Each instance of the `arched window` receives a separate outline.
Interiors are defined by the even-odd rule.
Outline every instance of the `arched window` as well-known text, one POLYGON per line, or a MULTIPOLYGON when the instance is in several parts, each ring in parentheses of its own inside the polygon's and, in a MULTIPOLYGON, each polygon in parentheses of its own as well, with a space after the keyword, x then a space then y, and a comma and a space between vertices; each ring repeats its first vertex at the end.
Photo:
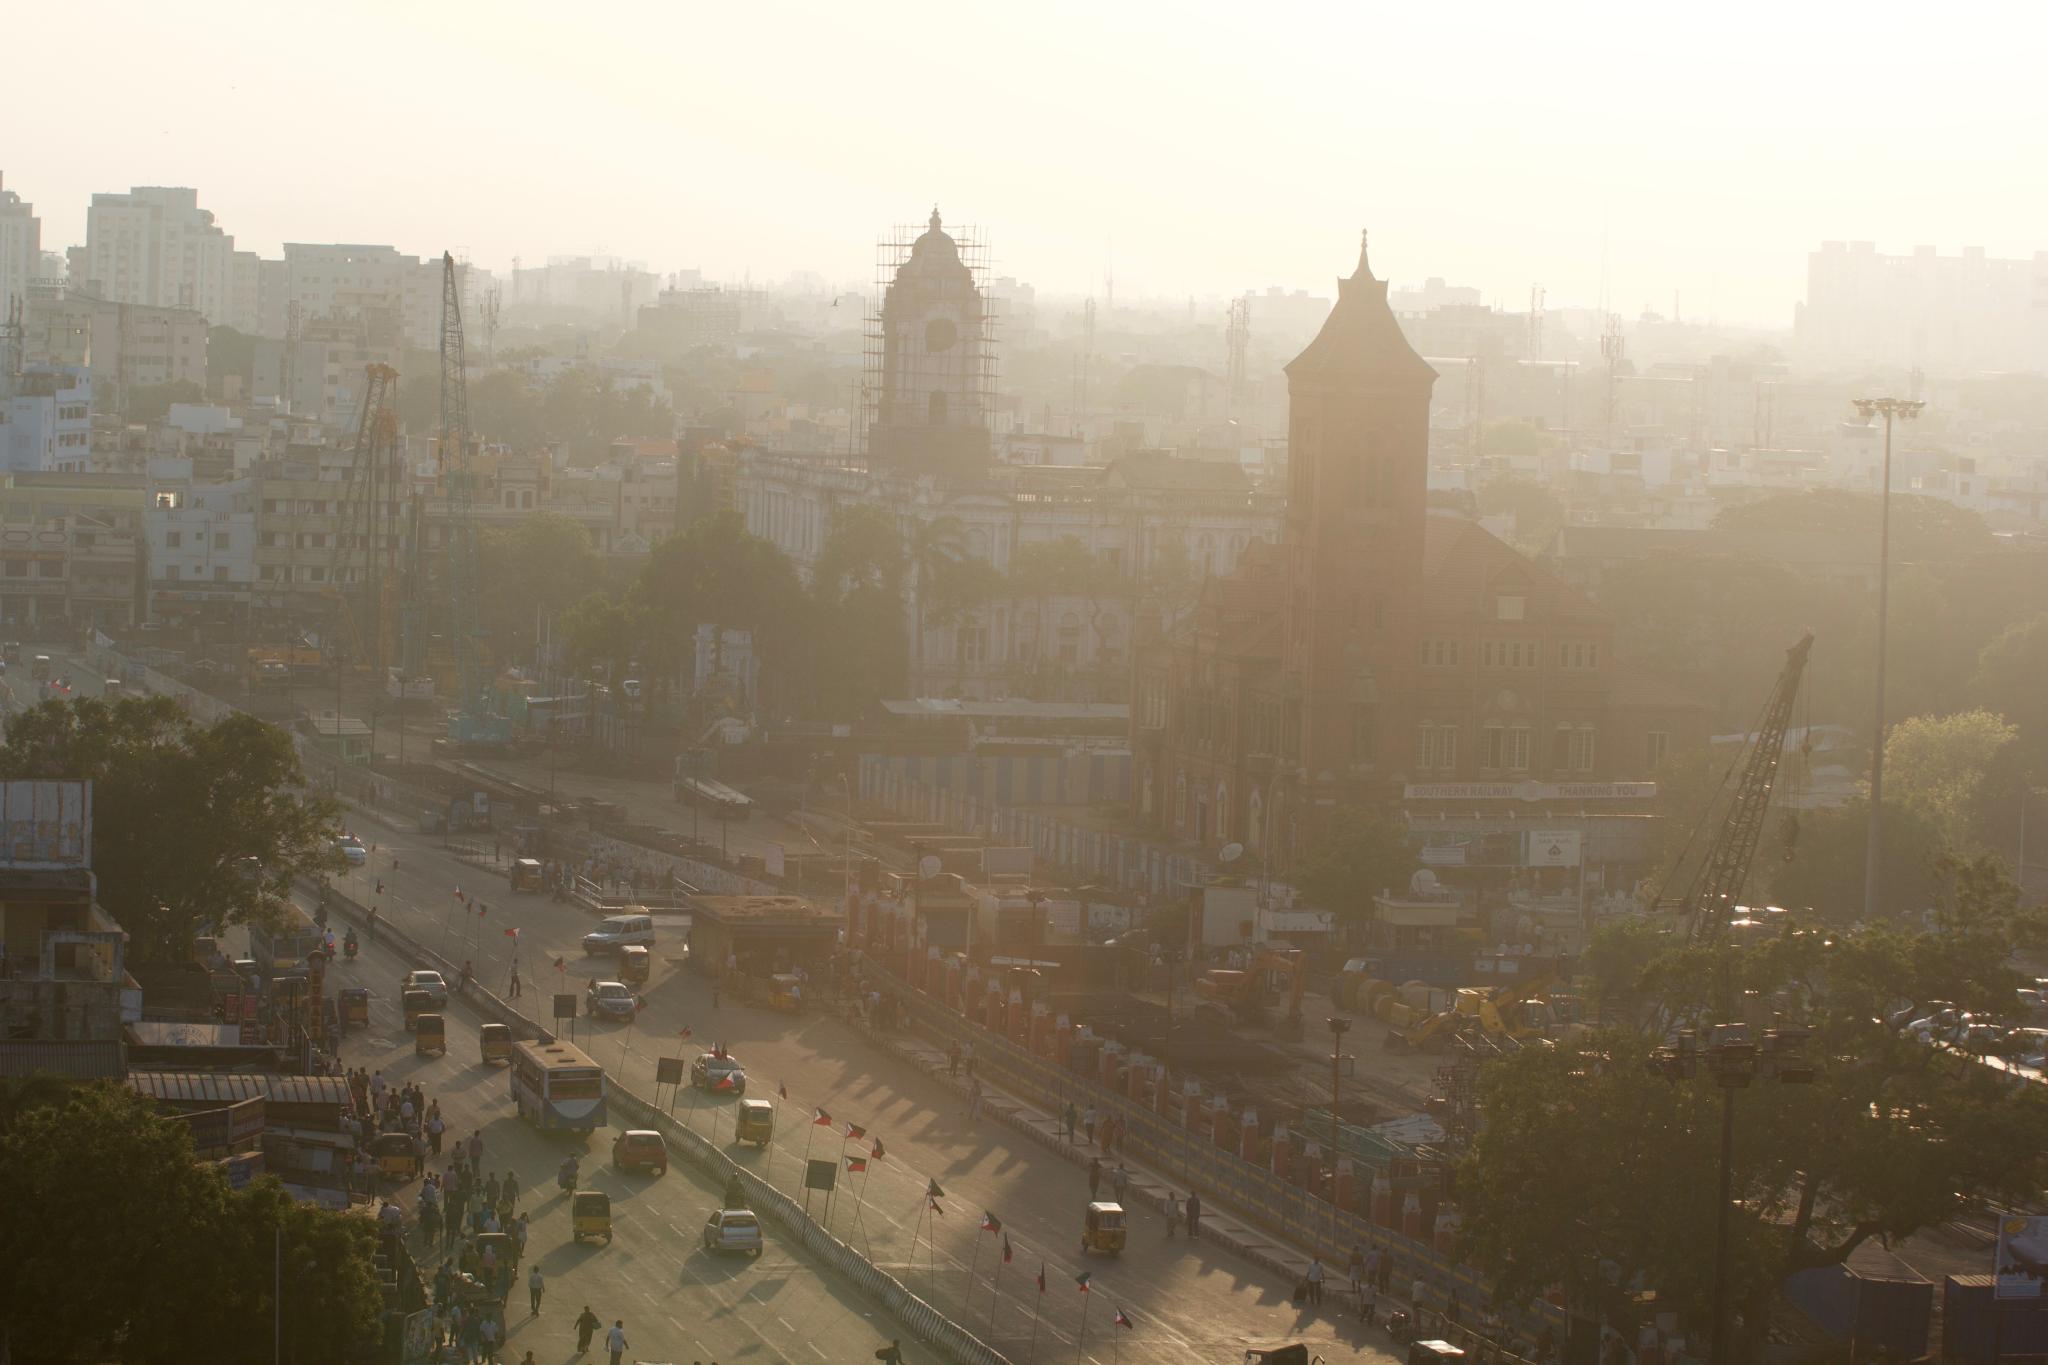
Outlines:
POLYGON ((1188 786, 1185 774, 1181 774, 1176 777, 1175 790, 1175 832, 1184 832, 1189 820, 1188 797, 1188 786))
POLYGON ((1070 611, 1061 616, 1058 628, 1058 644, 1059 658, 1062 663, 1071 665, 1078 661, 1078 648, 1081 626, 1079 615, 1070 611))
POLYGON ((1247 841, 1253 850, 1257 851, 1263 849, 1264 800, 1262 794, 1255 790, 1250 796, 1248 806, 1247 841))
POLYGON ((1215 833, 1218 838, 1228 840, 1230 836, 1230 812, 1228 788, 1226 783, 1219 781, 1215 792, 1215 833))

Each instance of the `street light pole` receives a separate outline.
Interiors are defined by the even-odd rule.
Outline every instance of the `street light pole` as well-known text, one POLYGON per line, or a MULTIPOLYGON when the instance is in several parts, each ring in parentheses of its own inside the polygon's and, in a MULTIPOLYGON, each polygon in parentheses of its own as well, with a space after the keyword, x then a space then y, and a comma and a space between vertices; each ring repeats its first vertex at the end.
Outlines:
POLYGON ((1864 915, 1867 922, 1878 916, 1885 711, 1889 558, 1889 506, 1893 426, 1896 420, 1912 420, 1925 406, 1923 401, 1885 397, 1853 400, 1858 411, 1867 423, 1872 417, 1882 415, 1884 427, 1880 503, 1880 525, 1875 716, 1871 764, 1870 807, 1866 845, 1864 915))
POLYGON ((1341 1151, 1341 1077, 1342 1039, 1353 1021, 1347 1016, 1332 1015, 1326 1021, 1332 1040, 1332 1083, 1330 1168, 1331 1172, 1330 1199, 1332 1207, 1333 1246, 1340 1249, 1343 1244, 1341 1229, 1342 1210, 1337 1197, 1336 1173, 1341 1151))

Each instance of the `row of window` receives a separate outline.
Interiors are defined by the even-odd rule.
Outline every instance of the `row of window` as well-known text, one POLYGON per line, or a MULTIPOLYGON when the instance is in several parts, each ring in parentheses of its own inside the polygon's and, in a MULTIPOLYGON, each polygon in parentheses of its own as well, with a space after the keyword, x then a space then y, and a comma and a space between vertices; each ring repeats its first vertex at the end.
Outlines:
MULTIPOLYGON (((1478 661, 1481 668, 1535 668, 1541 664, 1542 644, 1535 640, 1514 639, 1498 640, 1480 640, 1478 647, 1478 661)), ((1419 649, 1420 663, 1424 668, 1455 668, 1461 664, 1462 643, 1459 639, 1432 638, 1421 640, 1419 649)), ((1568 670, 1593 670, 1599 668, 1599 646, 1595 641, 1560 641, 1557 647, 1557 667, 1568 670)))
MULTIPOLYGON (((1479 766, 1483 771, 1526 772, 1533 766, 1533 728, 1526 725, 1487 725, 1479 729, 1479 766)), ((1597 729, 1591 725, 1558 725, 1552 733, 1548 768, 1560 772, 1591 773, 1595 767, 1597 729)), ((1421 770, 1448 771, 1458 768, 1460 727, 1454 724, 1424 723, 1418 730, 1417 765, 1421 770)))

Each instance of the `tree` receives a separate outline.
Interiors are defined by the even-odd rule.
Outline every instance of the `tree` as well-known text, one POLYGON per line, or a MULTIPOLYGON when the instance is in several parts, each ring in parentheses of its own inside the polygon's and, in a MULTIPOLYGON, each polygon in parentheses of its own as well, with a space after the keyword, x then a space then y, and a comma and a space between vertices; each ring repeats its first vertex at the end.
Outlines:
POLYGON ((1535 480, 1518 477, 1504 477, 1490 480, 1477 491, 1478 510, 1485 516, 1509 515, 1514 521, 1513 543, 1527 552, 1537 553, 1548 544, 1565 521, 1565 505, 1556 493, 1535 480))
POLYGON ((1644 865, 1648 870, 1651 894, 1655 894, 1688 851, 1695 862, 1714 832, 1706 823, 1717 813, 1716 798, 1734 787, 1729 768, 1739 757, 1739 746, 1730 745, 1719 751, 1705 745, 1667 754, 1653 774, 1658 788, 1655 812, 1658 818, 1651 826, 1645 845, 1644 865))
MULTIPOLYGON (((1752 903, 1771 902, 1795 910, 1811 907, 1828 921, 1849 923, 1863 914, 1869 804, 1860 798, 1838 808, 1784 813, 1766 836, 1753 867, 1747 897, 1752 903)), ((1948 848, 1938 824, 1921 807, 1886 800, 1880 861, 1879 912, 1886 918, 1914 915, 1934 903, 1941 885, 1936 868, 1948 848)))
POLYGON ((201 925, 273 920, 296 878, 340 865, 332 839, 338 811, 331 801, 301 793, 304 777, 288 734, 240 712, 202 727, 168 697, 128 697, 110 703, 94 698, 47 702, 9 719, 0 758, 0 778, 89 779, 94 783, 93 860, 101 902, 128 933, 140 961, 184 958, 201 925))
POLYGON ((651 676, 668 677, 694 656, 696 630, 701 624, 713 627, 714 668, 722 671, 725 630, 747 629, 767 687, 775 679, 790 687, 807 653, 810 616, 795 566, 771 543, 747 532, 737 512, 727 509, 658 542, 624 600, 636 631, 638 657, 651 676))
MULTIPOLYGON (((1713 522, 1716 530, 1793 538, 1822 534, 1867 537, 1874 554, 1880 529, 1881 501, 1878 495, 1838 490, 1820 490, 1775 495, 1722 508, 1713 522)), ((1940 498, 1894 492, 1890 500, 1890 531, 1892 552, 1900 562, 1956 560, 1992 549, 1991 533, 1979 515, 1940 498)))
POLYGON ((529 660, 536 636, 536 609, 554 613, 564 610, 601 582, 605 564, 582 525, 561 514, 543 511, 522 519, 513 529, 488 529, 479 537, 478 554, 481 618, 500 662, 529 660))
POLYGON ((1392 815, 1378 808, 1343 807, 1334 812, 1320 840, 1305 862, 1297 883, 1308 903, 1335 912, 1340 920, 1356 925, 1372 919, 1374 897, 1385 890, 1404 888, 1416 864, 1407 829, 1392 815))
POLYGON ((2042 685, 2048 677, 2048 614, 2039 614, 2010 625, 1980 652, 1970 688, 1972 697, 2016 726, 2024 766, 2032 773, 2048 773, 2048 688, 2042 685))
POLYGON ((0 1252, 11 1272, 0 1286, 0 1333, 21 1359, 73 1359, 269 1361, 269 1332, 249 1329, 272 1318, 275 1266, 282 1265, 293 1359, 346 1359, 380 1338, 382 1298, 374 1263, 376 1230, 367 1220, 294 1203, 273 1178, 231 1193, 217 1169, 195 1162, 186 1126, 157 1116, 149 1099, 119 1085, 64 1086, 35 1080, 0 1085, 0 1197, 9 1215, 0 1221, 0 1252))
POLYGON ((933 585, 951 574, 968 558, 964 528, 956 517, 947 515, 914 522, 905 549, 910 575, 912 622, 912 658, 916 668, 924 665, 923 629, 931 613, 930 601, 933 585))
POLYGON ((624 604, 599 593, 590 593, 565 610, 558 619, 558 628, 564 640, 567 663, 573 672, 585 675, 601 668, 608 679, 617 679, 634 654, 635 636, 632 614, 624 604))
POLYGON ((158 424, 165 420, 172 405, 178 403, 203 403, 206 399, 205 389, 191 380, 174 380, 159 384, 126 386, 122 393, 121 415, 124 421, 133 424, 158 424))
MULTIPOLYGON (((1950 999, 1969 1009, 2009 1000, 2017 979, 2010 958, 2038 929, 1995 862, 1943 860, 1941 903, 1927 926, 1876 925, 1828 933, 1790 932, 1768 942, 1710 947, 1669 942, 1644 971, 1632 952, 1611 957, 1634 981, 1595 981, 1602 994, 1648 990, 1672 1019, 1705 1027, 1729 999, 1758 998, 1812 1032, 1804 1053, 1816 1072, 1810 1084, 1755 1083, 1738 1098, 1731 1249, 1733 1294, 1748 1347, 1732 1358, 1756 1359, 1772 1296, 1788 1273, 1840 1263, 1871 1237, 1898 1239, 1953 1217, 1975 1200, 2032 1197, 2048 1168, 2048 1096, 1952 1051, 1934 1049, 1889 1024, 1902 1000, 1950 999)), ((1631 1290, 1653 1288, 1660 1308, 1675 1309, 1696 1338, 1705 1335, 1715 1225, 1720 1096, 1710 1077, 1667 1081, 1646 1066, 1660 1033, 1609 1031, 1521 1052, 1487 1067, 1480 1078, 1484 1124, 1461 1171, 1467 1254, 1495 1278, 1499 1292, 1519 1298, 1561 1283, 1578 1310, 1618 1312, 1631 1290)))
POLYGON ((1950 848, 1964 849, 1976 842, 1986 793, 2002 795, 2012 790, 2017 777, 2011 770, 2017 729, 1989 711, 1973 710, 1940 717, 1914 716, 1895 725, 1887 735, 1885 745, 1886 799, 1917 807, 1931 818, 1950 848))

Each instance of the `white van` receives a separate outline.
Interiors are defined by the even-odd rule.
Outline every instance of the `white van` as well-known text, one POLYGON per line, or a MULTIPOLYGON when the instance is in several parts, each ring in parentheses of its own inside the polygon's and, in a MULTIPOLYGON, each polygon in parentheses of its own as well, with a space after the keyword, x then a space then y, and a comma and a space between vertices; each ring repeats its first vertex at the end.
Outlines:
POLYGON ((585 935, 581 941, 585 954, 617 953, 626 946, 637 945, 651 948, 654 944, 655 932, 653 917, 646 913, 628 913, 607 916, 597 929, 585 935))

